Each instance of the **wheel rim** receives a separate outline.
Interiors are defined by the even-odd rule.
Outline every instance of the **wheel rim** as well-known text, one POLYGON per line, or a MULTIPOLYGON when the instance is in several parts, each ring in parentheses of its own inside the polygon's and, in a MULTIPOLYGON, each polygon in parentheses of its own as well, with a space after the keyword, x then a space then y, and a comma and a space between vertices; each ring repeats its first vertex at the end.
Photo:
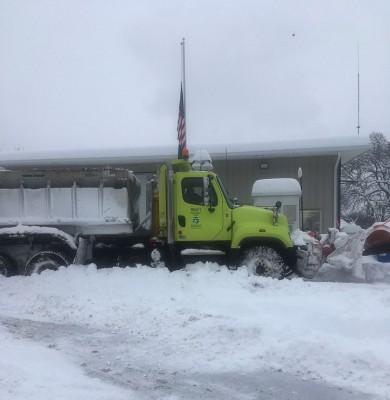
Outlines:
MULTIPOLYGON (((274 277, 276 271, 274 270, 276 269, 269 260, 260 258, 257 263, 255 270, 255 271, 257 275, 261 275, 267 277, 274 277)), ((280 276, 280 270, 279 272, 278 276, 279 274, 280 276)))

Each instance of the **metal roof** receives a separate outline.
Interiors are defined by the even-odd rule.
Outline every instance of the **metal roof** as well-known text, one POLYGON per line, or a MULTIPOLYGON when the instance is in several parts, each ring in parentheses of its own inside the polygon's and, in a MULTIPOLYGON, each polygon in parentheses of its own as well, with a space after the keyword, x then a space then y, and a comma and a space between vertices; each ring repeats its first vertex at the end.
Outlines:
MULTIPOLYGON (((368 136, 349 136, 347 137, 339 137, 294 139, 273 141, 265 141, 253 143, 205 144, 193 144, 188 146, 191 154, 200 149, 207 149, 213 160, 266 158, 326 155, 340 155, 342 164, 369 149, 370 141, 368 136)), ((42 166, 103 165, 113 165, 147 163, 159 163, 177 157, 177 146, 128 147, 105 149, 87 149, 44 151, 28 151, 0 152, 0 166, 7 168, 27 166, 31 167, 42 166)))

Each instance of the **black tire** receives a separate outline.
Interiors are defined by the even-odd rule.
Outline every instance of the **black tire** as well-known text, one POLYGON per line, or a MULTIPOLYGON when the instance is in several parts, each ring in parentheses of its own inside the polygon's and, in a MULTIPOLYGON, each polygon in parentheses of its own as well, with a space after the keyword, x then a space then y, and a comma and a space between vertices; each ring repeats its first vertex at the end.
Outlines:
POLYGON ((43 251, 36 254, 27 262, 26 267, 26 275, 30 275, 34 273, 38 273, 39 274, 45 270, 58 270, 62 266, 68 266, 69 263, 66 257, 62 254, 57 252, 51 251, 43 251))
POLYGON ((12 260, 7 256, 3 254, 0 254, 0 275, 3 275, 7 277, 14 275, 16 271, 16 269, 12 262, 12 260))
POLYGON ((185 268, 186 264, 183 256, 182 255, 180 250, 175 248, 166 248, 164 254, 166 265, 170 272, 172 272, 180 270, 184 268, 185 268))
POLYGON ((242 260, 240 264, 247 267, 249 274, 253 274, 261 276, 269 277, 277 279, 282 279, 286 276, 288 269, 283 259, 279 253, 271 247, 263 246, 255 246, 246 250, 243 255, 242 260))

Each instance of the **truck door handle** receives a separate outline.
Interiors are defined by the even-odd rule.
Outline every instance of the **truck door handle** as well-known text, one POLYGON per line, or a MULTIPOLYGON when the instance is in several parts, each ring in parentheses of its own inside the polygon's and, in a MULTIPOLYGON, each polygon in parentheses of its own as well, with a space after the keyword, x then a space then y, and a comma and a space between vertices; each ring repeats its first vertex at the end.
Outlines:
POLYGON ((185 227, 186 225, 186 221, 185 216, 181 215, 179 215, 178 218, 179 225, 182 227, 185 227))

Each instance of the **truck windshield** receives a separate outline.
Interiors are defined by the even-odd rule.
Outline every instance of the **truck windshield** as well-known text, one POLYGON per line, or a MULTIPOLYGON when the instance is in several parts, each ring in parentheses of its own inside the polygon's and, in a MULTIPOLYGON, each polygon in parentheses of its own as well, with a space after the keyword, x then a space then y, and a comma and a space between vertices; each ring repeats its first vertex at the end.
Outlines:
POLYGON ((235 206, 235 205, 231 198, 230 198, 226 189, 224 186, 224 185, 219 177, 220 176, 217 176, 217 180, 220 187, 222 191, 223 195, 224 196, 229 207, 230 208, 234 208, 235 206))

